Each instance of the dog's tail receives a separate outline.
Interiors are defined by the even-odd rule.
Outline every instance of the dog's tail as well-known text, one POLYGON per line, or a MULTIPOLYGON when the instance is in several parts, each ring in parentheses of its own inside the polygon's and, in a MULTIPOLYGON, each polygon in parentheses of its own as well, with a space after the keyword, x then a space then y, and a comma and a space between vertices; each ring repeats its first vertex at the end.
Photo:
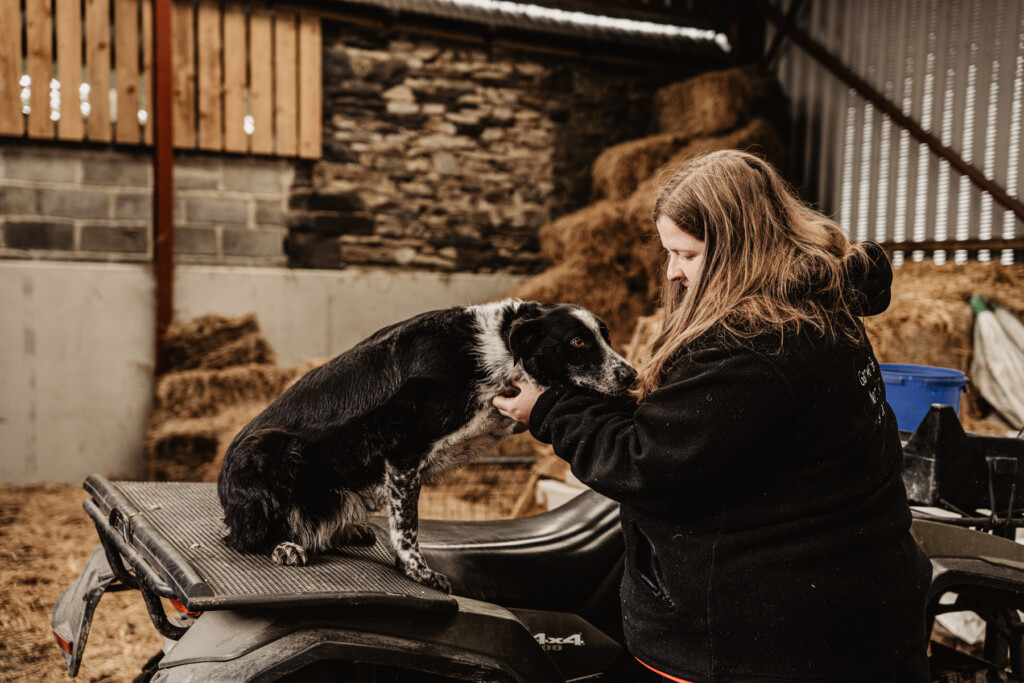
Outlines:
POLYGON ((252 432, 230 446, 218 480, 218 490, 225 514, 225 522, 229 532, 223 539, 230 547, 247 552, 266 552, 288 537, 288 516, 292 508, 296 481, 303 459, 300 442, 295 436, 282 430, 266 429, 252 432))

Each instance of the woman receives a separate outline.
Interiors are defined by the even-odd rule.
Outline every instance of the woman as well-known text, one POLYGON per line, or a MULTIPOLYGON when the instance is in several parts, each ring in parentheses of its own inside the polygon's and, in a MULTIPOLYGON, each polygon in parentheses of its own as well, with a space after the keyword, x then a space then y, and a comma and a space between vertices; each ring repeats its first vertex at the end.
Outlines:
POLYGON ((655 204, 654 222, 668 257, 663 299, 667 317, 648 364, 640 372, 635 397, 608 398, 565 389, 539 390, 523 382, 517 397, 497 397, 493 403, 504 415, 528 424, 535 438, 551 443, 581 481, 620 503, 627 565, 620 590, 628 649, 641 663, 672 681, 927 681, 925 599, 931 566, 908 532, 911 519, 901 475, 901 449, 894 415, 886 403, 879 367, 857 316, 877 314, 888 306, 891 268, 876 244, 851 244, 835 223, 801 203, 773 168, 755 155, 730 150, 699 157, 672 179, 655 204))

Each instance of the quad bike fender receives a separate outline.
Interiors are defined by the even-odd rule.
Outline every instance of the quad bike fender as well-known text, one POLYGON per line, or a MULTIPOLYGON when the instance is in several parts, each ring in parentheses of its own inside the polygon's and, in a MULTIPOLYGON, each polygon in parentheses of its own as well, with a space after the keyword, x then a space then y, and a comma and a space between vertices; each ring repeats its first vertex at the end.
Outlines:
POLYGON ((459 597, 457 613, 423 613, 398 608, 350 607, 332 609, 216 611, 204 612, 182 638, 164 655, 153 681, 220 680, 271 680, 300 670, 311 663, 326 660, 353 661, 411 669, 462 678, 499 680, 526 683, 553 683, 565 680, 523 623, 510 612, 496 605, 459 597))

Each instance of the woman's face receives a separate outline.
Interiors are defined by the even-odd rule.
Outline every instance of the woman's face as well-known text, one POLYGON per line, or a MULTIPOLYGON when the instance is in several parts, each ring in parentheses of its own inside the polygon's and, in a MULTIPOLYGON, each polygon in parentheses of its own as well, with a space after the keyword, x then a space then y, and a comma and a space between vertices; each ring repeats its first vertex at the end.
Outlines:
POLYGON ((706 243, 679 229, 677 225, 663 214, 657 221, 656 226, 663 246, 669 256, 669 261, 666 273, 667 278, 671 281, 678 281, 686 287, 690 287, 698 281, 704 260, 706 243))

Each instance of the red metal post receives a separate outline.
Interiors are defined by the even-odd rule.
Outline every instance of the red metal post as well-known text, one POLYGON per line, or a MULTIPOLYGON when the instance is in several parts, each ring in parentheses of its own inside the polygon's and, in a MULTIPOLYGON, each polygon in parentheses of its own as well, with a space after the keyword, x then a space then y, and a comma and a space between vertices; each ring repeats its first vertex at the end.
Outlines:
POLYGON ((174 254, 173 204, 174 198, 173 170, 172 77, 172 41, 171 0, 154 0, 153 40, 154 52, 153 85, 154 101, 151 106, 154 129, 153 164, 154 172, 153 207, 153 235, 156 288, 156 327, 155 374, 162 374, 167 366, 164 343, 173 312, 174 254))

